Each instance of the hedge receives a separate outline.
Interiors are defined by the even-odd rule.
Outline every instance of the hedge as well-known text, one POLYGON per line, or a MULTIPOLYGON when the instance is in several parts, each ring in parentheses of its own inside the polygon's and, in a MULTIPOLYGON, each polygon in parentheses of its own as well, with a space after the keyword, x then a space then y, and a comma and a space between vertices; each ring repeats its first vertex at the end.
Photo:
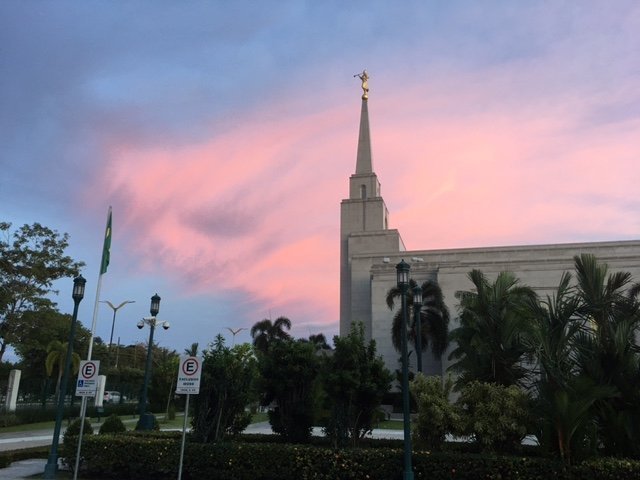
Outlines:
POLYGON ((5 468, 15 461, 37 458, 48 458, 50 446, 44 446, 40 447, 33 447, 15 450, 0 452, 0 468, 5 468))
MULTIPOLYGON (((235 441, 215 444, 202 444, 187 442, 183 475, 184 480, 208 479, 231 480, 286 480, 301 479, 334 480, 339 479, 400 480, 403 475, 403 451, 399 448, 365 448, 336 451, 325 447, 296 445, 277 443, 250 443, 235 441)), ((608 480, 619 479, 640 480, 640 462, 614 459, 598 459, 568 468, 558 462, 543 458, 510 457, 455 453, 431 453, 427 451, 418 451, 413 453, 413 464, 416 479, 444 480, 467 480, 488 479, 505 480, 608 480)), ((181 440, 173 436, 119 434, 90 436, 83 440, 83 453, 86 476, 98 478, 173 479, 177 474, 181 440)))

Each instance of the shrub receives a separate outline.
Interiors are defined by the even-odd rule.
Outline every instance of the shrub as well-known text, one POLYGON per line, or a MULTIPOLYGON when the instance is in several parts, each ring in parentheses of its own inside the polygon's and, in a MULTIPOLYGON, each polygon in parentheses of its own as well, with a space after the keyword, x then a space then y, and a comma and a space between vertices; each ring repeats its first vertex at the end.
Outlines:
MULTIPOLYGON (((63 436, 63 443, 61 451, 61 456, 65 465, 70 468, 75 465, 76 451, 77 453, 78 438, 80 431, 81 419, 77 417, 69 426, 66 430, 63 436)), ((83 441, 93 435, 94 431, 89 419, 85 417, 85 420, 83 434, 83 441)))
MULTIPOLYGON (((159 431, 160 427, 159 423, 155 415, 152 415, 153 421, 152 430, 155 431, 159 431)), ((140 422, 141 418, 140 417, 136 423, 135 431, 136 430, 140 430, 140 422)))
MULTIPOLYGON (((69 437, 76 437, 80 434, 81 420, 82 419, 78 418, 73 421, 66 430, 63 437, 63 443, 68 443, 69 437)), ((85 420, 83 433, 83 437, 86 435, 92 435, 94 432, 93 426, 91 424, 90 419, 85 417, 85 420)))
POLYGON ((461 394, 456 404, 459 408, 461 418, 458 433, 464 436, 468 436, 478 443, 482 451, 492 451, 511 452, 519 450, 522 439, 527 435, 527 426, 530 422, 531 411, 529 397, 521 390, 515 386, 506 387, 501 385, 474 381, 469 383, 462 389, 461 394))
POLYGON ((107 418, 101 426, 99 430, 99 434, 115 434, 119 433, 126 432, 126 428, 124 424, 120 418, 115 414, 113 414, 107 418))
POLYGON ((20 421, 18 417, 14 414, 3 414, 1 415, 0 416, 0 427, 7 427, 16 425, 20 424, 20 421))
POLYGON ((50 446, 43 446, 26 448, 22 448, 18 450, 0 452, 0 468, 6 468, 13 462, 22 460, 39 458, 44 459, 48 458, 50 446))
POLYGON ((207 443, 221 441, 225 436, 236 434, 238 429, 243 430, 248 424, 245 408, 256 399, 255 386, 257 375, 257 363, 252 349, 248 344, 235 346, 231 348, 224 346, 224 340, 219 334, 214 342, 204 353, 200 394, 194 396, 192 425, 194 437, 199 441, 207 443))
MULTIPOLYGON (((402 448, 361 448, 336 451, 332 448, 278 443, 248 443, 235 441, 204 444, 188 442, 185 449, 184 480, 209 478, 233 480, 301 479, 332 480, 368 479, 373 480, 399 480, 403 477, 402 448)), ((640 480, 640 462, 614 459, 599 459, 575 466, 566 466, 559 462, 544 458, 414 451, 413 464, 416 479, 443 480, 511 479, 516 480, 536 480, 547 478, 558 480, 611 480, 615 479, 640 480)), ((111 437, 91 436, 82 444, 88 478, 130 478, 156 480, 176 478, 179 457, 179 436, 138 435, 126 434, 111 437)))
POLYGON ((313 344, 290 340, 273 342, 269 347, 268 352, 260 355, 259 367, 264 395, 262 399, 263 405, 268 405, 274 400, 278 406, 269 412, 269 420, 273 431, 283 436, 287 441, 299 443, 308 443, 311 436, 311 432, 319 410, 321 397, 319 376, 321 357, 316 354, 316 349, 313 344))
POLYGON ((440 450, 445 441, 446 434, 455 430, 460 421, 460 417, 454 405, 449 402, 449 397, 454 383, 450 376, 444 381, 438 376, 425 377, 422 373, 418 373, 410 385, 411 391, 415 398, 418 411, 414 432, 416 440, 416 446, 434 450, 440 450))
POLYGON ((332 439, 335 448, 340 448, 350 444, 356 447, 366 433, 371 431, 380 418, 379 411, 383 397, 390 388, 392 374, 386 369, 382 358, 377 355, 375 341, 366 342, 362 323, 353 323, 349 334, 344 337, 334 336, 335 348, 332 355, 325 358, 321 372, 321 378, 326 398, 325 406, 328 412, 323 425, 325 434, 332 439))

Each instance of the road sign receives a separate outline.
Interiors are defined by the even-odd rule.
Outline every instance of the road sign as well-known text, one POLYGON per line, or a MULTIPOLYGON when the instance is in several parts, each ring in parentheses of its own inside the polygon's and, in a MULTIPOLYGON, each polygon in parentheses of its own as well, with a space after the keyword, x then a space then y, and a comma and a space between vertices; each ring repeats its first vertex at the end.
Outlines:
POLYGON ((176 391, 177 394, 197 394, 199 393, 202 364, 202 358, 193 356, 181 356, 178 374, 177 378, 176 391))
POLYGON ((78 376, 75 395, 78 396, 95 397, 98 383, 99 361, 89 360, 81 361, 78 376))

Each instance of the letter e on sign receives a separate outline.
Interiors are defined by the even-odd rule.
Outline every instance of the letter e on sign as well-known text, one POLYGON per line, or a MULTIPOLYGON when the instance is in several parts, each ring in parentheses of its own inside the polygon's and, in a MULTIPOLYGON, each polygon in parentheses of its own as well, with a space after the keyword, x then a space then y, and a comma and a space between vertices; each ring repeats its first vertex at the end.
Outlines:
POLYGON ((195 358, 191 357, 184 362, 182 366, 182 370, 185 376, 191 377, 195 376, 199 369, 199 361, 195 358))
POLYGON ((200 382, 202 367, 202 358, 193 356, 181 356, 176 387, 176 394, 199 394, 200 382))

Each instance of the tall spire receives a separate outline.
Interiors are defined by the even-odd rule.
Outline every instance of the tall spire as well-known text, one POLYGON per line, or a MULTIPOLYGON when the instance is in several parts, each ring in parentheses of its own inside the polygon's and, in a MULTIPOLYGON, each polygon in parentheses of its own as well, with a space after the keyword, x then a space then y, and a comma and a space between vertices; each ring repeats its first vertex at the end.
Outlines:
POLYGON ((369 125, 368 106, 368 94, 369 90, 368 83, 369 75, 365 69, 361 74, 354 75, 361 79, 363 91, 359 134, 356 167, 355 174, 369 174, 373 173, 372 162, 371 145, 369 125))

